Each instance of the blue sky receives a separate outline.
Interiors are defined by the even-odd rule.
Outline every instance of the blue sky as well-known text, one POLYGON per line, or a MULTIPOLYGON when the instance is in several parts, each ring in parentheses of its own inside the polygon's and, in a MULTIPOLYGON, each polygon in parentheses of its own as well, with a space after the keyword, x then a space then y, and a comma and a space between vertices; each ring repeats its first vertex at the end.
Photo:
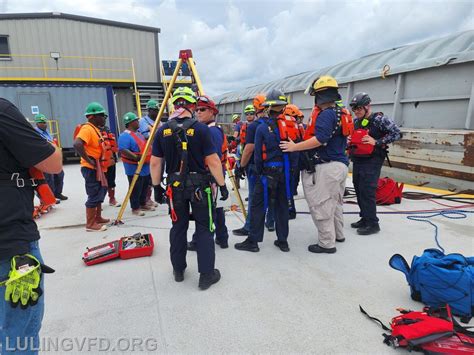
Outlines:
POLYGON ((206 91, 211 94, 218 94, 338 63, 390 48, 434 38, 474 28, 474 3, 469 0, 432 1, 356 0, 352 1, 324 0, 170 0, 55 0, 42 1, 31 0, 0 0, 0 10, 4 12, 48 12, 55 11, 153 26, 161 28, 160 41, 161 59, 176 59, 179 49, 191 48, 206 91))

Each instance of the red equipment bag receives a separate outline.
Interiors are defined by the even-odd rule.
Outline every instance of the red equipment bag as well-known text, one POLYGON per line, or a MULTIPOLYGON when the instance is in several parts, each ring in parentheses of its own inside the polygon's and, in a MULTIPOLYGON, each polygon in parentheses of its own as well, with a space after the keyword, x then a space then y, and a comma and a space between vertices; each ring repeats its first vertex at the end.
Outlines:
POLYGON ((390 329, 382 323, 379 319, 372 317, 359 305, 360 311, 369 318, 379 323, 383 329, 390 332, 392 334, 383 334, 384 338, 384 343, 395 348, 402 347, 408 350, 422 351, 426 354, 474 354, 474 334, 465 327, 460 326, 452 316, 449 305, 446 306, 437 308, 431 307, 424 307, 422 311, 414 311, 402 309, 397 310, 402 314, 393 318, 390 324, 390 329))
POLYGON ((390 178, 387 177, 378 179, 378 185, 376 191, 376 205, 386 205, 397 204, 401 203, 402 196, 402 192, 405 184, 396 182, 390 178))
POLYGON ((357 157, 370 157, 374 150, 375 146, 370 144, 366 144, 362 142, 362 138, 368 134, 368 129, 357 129, 352 132, 350 144, 348 147, 349 155, 357 157))

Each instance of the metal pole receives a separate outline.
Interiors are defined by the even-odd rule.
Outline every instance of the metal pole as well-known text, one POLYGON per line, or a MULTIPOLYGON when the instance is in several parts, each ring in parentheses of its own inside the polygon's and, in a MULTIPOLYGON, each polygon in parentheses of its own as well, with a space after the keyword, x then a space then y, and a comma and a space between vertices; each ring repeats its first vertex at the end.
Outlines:
POLYGON ((139 176, 146 158, 147 153, 151 146, 155 135, 169 99, 171 95, 172 90, 183 62, 181 58, 177 61, 177 65, 170 82, 164 98, 162 103, 157 117, 152 128, 143 153, 141 158, 138 164, 136 171, 130 184, 130 186, 117 217, 113 224, 115 225, 123 223, 121 220, 122 217, 129 200, 134 187, 139 176))
POLYGON ((133 79, 134 89, 136 102, 138 117, 142 117, 141 106, 140 100, 140 96, 137 88, 136 77, 135 71, 133 58, 131 58, 131 62, 133 79))

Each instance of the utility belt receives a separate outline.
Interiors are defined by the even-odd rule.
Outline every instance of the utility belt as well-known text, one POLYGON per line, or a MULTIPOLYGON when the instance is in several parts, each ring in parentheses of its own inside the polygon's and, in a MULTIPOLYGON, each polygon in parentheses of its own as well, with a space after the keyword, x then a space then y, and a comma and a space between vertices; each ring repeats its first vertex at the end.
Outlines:
POLYGON ((11 186, 19 188, 28 187, 36 187, 47 182, 45 179, 35 179, 26 174, 14 173, 8 174, 10 173, 0 173, 0 186, 11 186))
POLYGON ((282 162, 265 162, 263 165, 263 174, 266 175, 276 175, 283 174, 284 172, 284 163, 282 162))
POLYGON ((329 162, 330 164, 331 160, 326 160, 321 158, 317 152, 313 153, 309 151, 305 151, 300 155, 301 159, 301 170, 303 170, 310 174, 315 173, 316 168, 315 170, 316 165, 324 164, 329 162))
POLYGON ((209 186, 211 182, 211 175, 207 174, 202 174, 193 172, 189 172, 183 175, 179 173, 173 173, 167 176, 166 181, 166 186, 179 187, 183 188, 186 187, 202 186, 204 185, 209 186))

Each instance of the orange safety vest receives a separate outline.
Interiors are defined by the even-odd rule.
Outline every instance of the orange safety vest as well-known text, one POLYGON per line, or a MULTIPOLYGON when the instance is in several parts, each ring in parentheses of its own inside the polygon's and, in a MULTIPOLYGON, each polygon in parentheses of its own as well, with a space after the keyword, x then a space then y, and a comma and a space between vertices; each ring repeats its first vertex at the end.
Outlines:
POLYGON ((282 114, 278 118, 277 122, 278 124, 278 128, 280 136, 280 140, 288 141, 290 139, 296 142, 302 141, 303 137, 300 125, 297 122, 295 118, 287 115, 282 114))
MULTIPOLYGON (((351 135, 354 130, 354 124, 352 116, 348 110, 344 107, 336 106, 336 113, 338 117, 338 123, 336 129, 341 125, 342 131, 342 135, 347 137, 351 135)), ((308 140, 314 136, 315 126, 319 113, 323 111, 317 106, 314 106, 303 138, 304 140, 308 140)))
MULTIPOLYGON (((91 123, 88 122, 83 125, 88 125, 92 127, 96 133, 98 135, 102 153, 101 152, 100 163, 103 171, 106 172, 111 165, 115 164, 115 160, 113 158, 113 153, 112 148, 109 142, 108 133, 104 131, 101 131, 91 123)), ((75 140, 83 124, 78 124, 75 129, 73 135, 74 140, 75 140)))
POLYGON ((241 127, 240 132, 240 144, 245 145, 246 141, 246 136, 248 124, 248 122, 244 122, 241 127))
MULTIPOLYGON (((146 140, 142 135, 143 139, 139 137, 136 133, 129 130, 125 130, 124 133, 126 133, 130 134, 136 143, 140 150, 139 153, 133 152, 135 154, 142 156, 145 150, 146 144, 146 140)), ((131 164, 138 165, 138 163, 140 162, 131 160, 122 155, 121 157, 122 161, 131 164)), ((151 156, 152 152, 150 148, 146 154, 145 163, 150 163, 151 156)))

